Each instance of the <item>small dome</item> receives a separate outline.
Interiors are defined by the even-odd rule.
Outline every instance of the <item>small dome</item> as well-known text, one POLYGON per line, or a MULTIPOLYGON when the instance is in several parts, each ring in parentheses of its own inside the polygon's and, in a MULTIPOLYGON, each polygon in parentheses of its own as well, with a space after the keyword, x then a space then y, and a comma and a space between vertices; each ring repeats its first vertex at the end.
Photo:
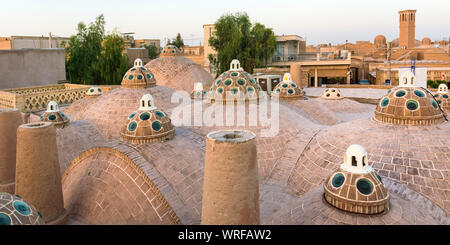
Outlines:
POLYGON ((161 51, 160 55, 161 57, 174 56, 180 56, 181 54, 181 50, 177 47, 174 45, 166 45, 161 51))
POLYGON ((297 84, 292 81, 291 73, 287 73, 285 74, 284 74, 282 82, 279 83, 273 90, 273 96, 277 96, 281 99, 292 99, 296 98, 303 97, 304 93, 304 91, 296 85, 297 84))
POLYGON ((144 67, 141 59, 136 59, 132 68, 127 71, 122 80, 121 84, 122 88, 144 88, 156 85, 156 81, 153 74, 149 69, 144 67))
POLYGON ((203 99, 206 95, 207 93, 203 86, 203 84, 202 82, 198 82, 194 84, 194 89, 191 93, 191 98, 194 99, 203 99))
POLYGON ((385 47, 386 43, 386 39, 385 36, 381 35, 379 35, 374 38, 374 43, 377 48, 381 48, 385 47))
POLYGON ((145 94, 141 99, 139 110, 132 113, 128 118, 125 125, 122 127, 121 134, 121 139, 136 144, 143 144, 151 142, 159 142, 168 140, 173 137, 175 129, 171 122, 171 120, 167 114, 161 110, 158 110, 154 103, 153 97, 149 94, 145 94))
POLYGON ((339 100, 344 98, 344 97, 340 91, 339 89, 335 88, 327 88, 323 93, 321 97, 321 98, 331 100, 339 100))
POLYGON ((48 104, 47 109, 40 117, 39 119, 40 121, 49 122, 53 123, 54 125, 55 126, 59 128, 63 128, 68 125, 70 121, 68 117, 62 112, 59 109, 59 108, 58 104, 54 101, 50 101, 48 104))
POLYGON ((5 192, 0 192, 0 225, 44 225, 45 223, 43 219, 41 214, 36 210, 34 206, 25 201, 21 198, 19 196, 15 196, 5 192))
POLYGON ((436 124, 444 121, 444 116, 437 101, 429 91, 419 87, 413 87, 407 83, 406 85, 393 88, 394 89, 389 90, 387 94, 380 99, 375 110, 374 120, 392 124, 403 125, 425 125, 436 124))
POLYGON ((245 72, 241 67, 239 61, 235 59, 231 62, 230 66, 230 70, 225 72, 218 77, 215 82, 210 88, 207 94, 207 98, 213 101, 221 101, 226 102, 227 100, 238 101, 257 101, 259 97, 259 91, 261 91, 260 85, 252 78, 251 78, 249 73, 245 72))
POLYGON ((86 91, 86 97, 88 98, 92 98, 97 97, 103 94, 103 93, 102 89, 96 86, 94 86, 90 88, 88 89, 90 90, 86 91))
POLYGON ((435 99, 436 101, 439 105, 445 112, 450 113, 450 101, 449 97, 448 88, 446 84, 443 83, 439 85, 437 93, 434 94, 435 99))
POLYGON ((388 210, 389 204, 389 194, 380 177, 368 164, 367 159, 367 154, 365 150, 362 146, 356 144, 350 146, 347 150, 344 157, 344 162, 339 169, 332 174, 324 183, 325 198, 328 203, 337 208, 349 212, 365 214, 377 214, 388 210))
POLYGON ((421 42, 423 46, 424 45, 431 45, 431 39, 427 37, 423 38, 421 42))

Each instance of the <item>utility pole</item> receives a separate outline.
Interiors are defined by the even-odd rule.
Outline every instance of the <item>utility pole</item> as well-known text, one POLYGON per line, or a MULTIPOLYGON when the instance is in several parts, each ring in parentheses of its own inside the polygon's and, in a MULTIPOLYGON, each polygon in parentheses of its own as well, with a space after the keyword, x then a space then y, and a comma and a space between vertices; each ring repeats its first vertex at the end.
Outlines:
POLYGON ((389 80, 390 84, 392 84, 391 79, 391 44, 389 41, 387 44, 387 56, 388 70, 387 79, 389 80))
POLYGON ((51 50, 52 46, 52 35, 50 31, 49 33, 49 47, 51 50))

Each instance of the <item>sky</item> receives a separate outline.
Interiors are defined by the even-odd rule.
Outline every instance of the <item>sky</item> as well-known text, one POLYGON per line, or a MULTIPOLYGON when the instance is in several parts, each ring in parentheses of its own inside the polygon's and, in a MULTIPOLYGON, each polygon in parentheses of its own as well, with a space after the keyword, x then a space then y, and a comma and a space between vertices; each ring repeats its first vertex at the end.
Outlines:
POLYGON ((325 43, 340 43, 370 40, 379 34, 385 35, 388 41, 397 38, 399 32, 398 11, 408 9, 416 9, 416 39, 420 40, 425 37, 429 37, 433 40, 441 40, 450 38, 450 0, 408 0, 370 0, 308 0, 221 0, 143 0, 139 1, 111 0, 24 0, 18 1, 0 0, 0 36, 25 35, 46 35, 50 32, 57 36, 68 37, 75 34, 77 23, 81 22, 88 23, 94 21, 96 16, 104 13, 107 31, 135 32, 135 39, 145 38, 156 39, 174 38, 179 32, 187 45, 199 45, 203 40, 203 24, 213 23, 222 15, 227 13, 246 12, 252 22, 259 22, 273 29, 276 35, 298 35, 306 38, 307 45, 325 43))

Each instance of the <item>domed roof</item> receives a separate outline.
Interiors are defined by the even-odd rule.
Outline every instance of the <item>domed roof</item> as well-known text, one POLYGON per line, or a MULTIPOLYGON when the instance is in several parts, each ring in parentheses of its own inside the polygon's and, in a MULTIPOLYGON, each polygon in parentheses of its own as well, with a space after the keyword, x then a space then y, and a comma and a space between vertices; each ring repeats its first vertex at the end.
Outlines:
POLYGON ((371 214, 381 213, 389 208, 389 194, 382 182, 381 178, 369 165, 367 161, 367 153, 363 147, 359 145, 351 145, 345 153, 344 162, 339 169, 332 174, 324 183, 325 197, 326 201, 337 208, 347 211, 356 213, 371 214))
POLYGON ((304 91, 295 84, 292 80, 291 74, 290 73, 286 73, 285 75, 284 73, 283 79, 273 90, 273 96, 277 96, 281 99, 294 99, 298 98, 303 97, 304 93, 304 91))
POLYGON ((377 35, 374 39, 374 44, 378 47, 384 47, 385 43, 386 45, 386 40, 385 36, 381 35, 377 35))
POLYGON ((431 39, 427 37, 423 38, 421 42, 423 46, 424 45, 431 45, 431 39))
POLYGON ((81 102, 79 103, 75 103, 65 108, 65 112, 74 120, 86 120, 94 126, 101 134, 106 139, 114 138, 120 136, 120 132, 124 122, 125 122, 132 112, 136 111, 136 109, 140 102, 141 97, 146 94, 152 94, 159 107, 169 113, 172 108, 177 105, 171 103, 171 98, 174 91, 169 88, 161 86, 153 86, 145 89, 131 89, 117 88, 107 92, 103 95, 97 98, 92 100, 92 103, 81 103, 89 100, 87 99, 78 100, 81 102), (80 105, 84 105, 86 107, 81 107, 80 105))
POLYGON ((34 206, 28 203, 18 196, 15 196, 5 192, 0 192, 0 225, 44 225, 45 223, 43 219, 41 214, 36 210, 34 206))
POLYGON ((86 97, 89 98, 96 97, 102 95, 103 93, 102 89, 96 86, 94 86, 90 88, 88 89, 90 90, 86 91, 86 97))
POLYGON ((174 90, 182 90, 191 93, 195 83, 202 82, 204 89, 208 89, 214 82, 214 78, 202 67, 190 59, 180 56, 174 56, 170 57, 166 56, 167 57, 161 57, 152 60, 144 66, 153 72, 158 85, 168 87, 174 90))
POLYGON ((175 130, 168 115, 161 110, 158 110, 154 103, 153 97, 149 94, 145 94, 141 99, 140 106, 138 110, 132 113, 128 118, 126 125, 123 126, 121 132, 121 138, 126 141, 137 144, 144 144, 150 142, 158 142, 167 140, 172 138, 175 130))
POLYGON ((257 101, 259 97, 259 91, 261 91, 260 85, 246 72, 241 68, 240 63, 236 58, 230 63, 230 70, 223 73, 219 76, 215 82, 211 87, 207 94, 207 98, 213 101, 221 101, 225 102, 229 100, 234 101, 257 101))
POLYGON ((443 83, 439 85, 437 93, 434 94, 434 96, 437 102, 445 112, 450 112, 450 101, 449 97, 448 88, 446 84, 443 83))
POLYGON ((444 121, 444 116, 437 101, 429 91, 419 87, 413 87, 409 86, 397 87, 389 90, 387 94, 380 99, 375 110, 375 120, 387 123, 403 125, 426 125, 439 123, 444 121))
POLYGON ((64 113, 60 111, 57 102, 53 101, 48 102, 47 110, 39 117, 40 121, 49 122, 51 122, 57 127, 63 128, 68 125, 70 121, 69 119, 64 113))
POLYGON ((152 72, 148 69, 144 67, 141 59, 136 59, 134 63, 134 66, 127 71, 122 80, 122 88, 144 88, 148 87, 153 86, 157 83, 154 76, 152 72))
POLYGON ((180 56, 181 54, 181 50, 177 47, 174 45, 166 45, 161 51, 160 55, 161 57, 176 56, 180 56))
POLYGON ((335 88, 327 88, 323 93, 321 97, 321 98, 331 100, 339 100, 344 98, 344 97, 340 91, 339 89, 335 88))
POLYGON ((194 89, 191 94, 191 98, 194 99, 201 99, 205 98, 207 93, 203 86, 203 83, 199 82, 194 84, 194 89))

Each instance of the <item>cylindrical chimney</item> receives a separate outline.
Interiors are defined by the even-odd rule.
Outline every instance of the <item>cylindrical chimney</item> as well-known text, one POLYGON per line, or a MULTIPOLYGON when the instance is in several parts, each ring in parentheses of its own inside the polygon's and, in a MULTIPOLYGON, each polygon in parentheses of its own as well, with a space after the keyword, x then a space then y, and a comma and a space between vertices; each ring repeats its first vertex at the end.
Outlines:
POLYGON ((260 223, 259 210, 259 193, 258 172, 256 142, 254 133, 247 131, 216 131, 208 134, 206 141, 206 149, 202 206, 202 213, 201 224, 206 225, 255 225, 260 223))
POLYGON ((66 214, 63 203, 62 189, 56 139, 56 130, 52 123, 46 122, 24 124, 17 129, 17 154, 15 194, 20 196, 34 205, 41 213, 46 224, 61 224, 65 222, 66 214))
POLYGON ((50 31, 49 33, 49 46, 50 50, 52 47, 52 36, 50 31))
POLYGON ((0 174, 0 192, 6 192, 14 195, 15 170, 16 166, 16 135, 17 129, 22 123, 22 117, 20 111, 16 109, 0 109, 0 174))

